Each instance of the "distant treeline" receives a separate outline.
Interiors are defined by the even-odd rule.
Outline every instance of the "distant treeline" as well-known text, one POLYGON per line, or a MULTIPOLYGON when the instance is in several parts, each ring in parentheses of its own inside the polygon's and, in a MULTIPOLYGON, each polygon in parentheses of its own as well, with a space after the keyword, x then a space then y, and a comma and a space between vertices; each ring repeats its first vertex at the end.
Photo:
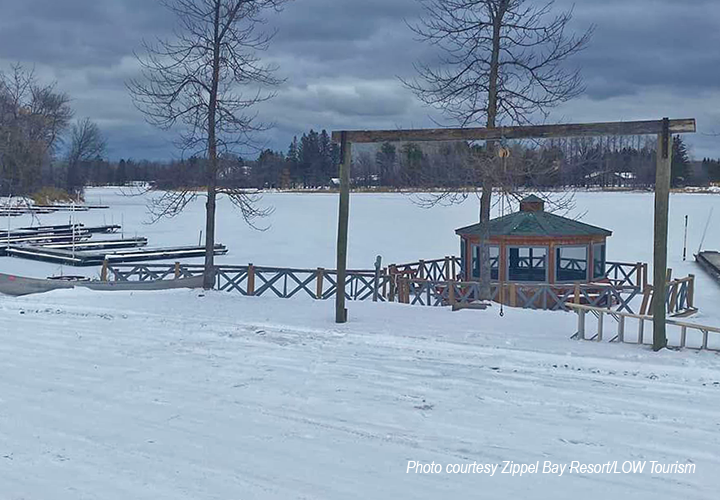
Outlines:
MULTIPOLYGON (((504 164, 499 160, 496 168, 523 169, 521 174, 511 176, 514 188, 582 188, 605 187, 651 188, 655 180, 656 156, 655 141, 635 138, 610 138, 606 139, 568 139, 529 144, 516 143, 508 147, 512 161, 504 164), (543 175, 533 175, 534 170, 543 175)), ((385 144, 355 149, 351 172, 353 184, 357 187, 394 189, 463 187, 473 183, 473 152, 479 149, 463 143, 419 144, 413 143, 385 144)), ((336 186, 340 152, 326 131, 311 131, 292 141, 286 152, 264 150, 256 159, 250 160, 235 156, 222 158, 220 185, 229 188, 285 189, 324 189, 336 186)), ((146 183, 157 189, 204 187, 204 159, 195 157, 167 162, 125 159, 110 161, 98 157, 78 163, 76 177, 84 186, 124 185, 135 183, 146 183)), ((672 181, 674 186, 704 186, 720 182, 720 160, 710 159, 691 161, 682 137, 675 137, 673 141, 672 181)), ((55 161, 34 172, 38 186, 64 188, 67 177, 67 161, 55 161)))
MULTIPOLYGON (((656 140, 640 138, 608 138, 604 139, 573 139, 549 141, 541 144, 514 144, 506 147, 511 151, 511 160, 504 164, 498 160, 496 168, 517 169, 516 175, 508 175, 514 184, 512 188, 581 188, 606 187, 650 188, 654 185, 656 164, 656 140)), ((463 187, 476 181, 473 177, 473 154, 479 149, 463 143, 421 144, 412 143, 394 144, 386 143, 362 149, 355 147, 351 172, 353 184, 358 187, 398 189, 463 187)), ((311 131, 292 141, 286 153, 266 149, 254 161, 235 156, 223 158, 220 184, 227 187, 270 189, 322 189, 336 186, 340 152, 326 131, 311 131)), ((113 163, 101 161, 84 165, 81 174, 89 185, 122 184, 133 182, 147 182, 159 189, 203 186, 203 160, 198 157, 164 163, 126 160, 113 163)), ((683 139, 678 136, 673 141, 672 183, 674 187, 707 185, 720 182, 720 160, 691 161, 683 139)))

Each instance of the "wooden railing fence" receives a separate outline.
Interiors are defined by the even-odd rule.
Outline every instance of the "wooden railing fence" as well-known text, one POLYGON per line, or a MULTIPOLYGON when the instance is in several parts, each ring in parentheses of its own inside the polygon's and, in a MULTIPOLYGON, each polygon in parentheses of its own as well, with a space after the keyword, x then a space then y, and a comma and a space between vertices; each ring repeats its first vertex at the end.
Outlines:
POLYGON ((638 288, 642 291, 648 283, 648 267, 647 263, 636 263, 606 262, 605 276, 610 282, 617 286, 630 286, 638 288))
MULTIPOLYGON (((442 259, 422 261, 372 270, 348 270, 346 280, 346 299, 384 301, 426 306, 442 306, 478 302, 480 295, 480 283, 459 281, 460 259, 449 256, 442 259)), ((652 302, 652 286, 639 287, 646 280, 647 268, 645 264, 608 263, 608 278, 606 282, 583 284, 563 284, 491 283, 491 300, 513 307, 549 310, 568 310, 570 304, 609 308, 618 312, 646 314, 652 302), (632 302, 641 294, 644 298, 639 309, 632 302)), ((215 288, 221 291, 235 292, 248 296, 272 295, 281 298, 291 298, 299 295, 321 300, 333 298, 337 292, 337 273, 333 270, 266 267, 250 264, 246 266, 218 266, 215 288)), ((203 265, 167 264, 105 264, 102 273, 103 279, 111 278, 117 281, 170 279, 196 276, 202 274, 204 269, 203 265)), ((694 280, 692 276, 668 283, 668 312, 673 315, 693 312, 694 280)))
MULTIPOLYGON (((514 283, 492 283, 490 300, 513 307, 547 310, 569 310, 568 303, 581 303, 593 306, 609 307, 619 311, 634 312, 631 302, 640 293, 633 287, 617 287, 612 284, 588 284, 566 285, 535 284, 529 285, 514 283)), ((478 301, 480 297, 480 284, 476 282, 446 281, 441 282, 404 278, 399 278, 397 282, 397 302, 414 305, 433 306, 469 303, 478 301)))
MULTIPOLYGON (((215 289, 222 291, 234 292, 249 296, 273 295, 279 298, 291 298, 297 295, 306 295, 314 299, 328 299, 334 297, 337 292, 337 271, 320 268, 314 269, 302 269, 254 266, 250 264, 246 266, 216 266, 217 271, 215 289)), ((116 281, 140 280, 139 281, 183 278, 197 276, 204 272, 204 267, 200 265, 175 264, 170 266, 160 264, 116 265, 112 264, 104 266, 103 275, 110 276, 116 281)), ((390 280, 388 275, 367 270, 348 270, 346 280, 346 298, 350 300, 370 300, 385 301, 390 280)))
MULTIPOLYGON (((694 304, 695 286, 695 276, 692 274, 685 278, 672 280, 667 282, 666 310, 669 315, 674 316, 688 316, 698 311, 694 304)), ((643 300, 640 309, 639 314, 644 315, 652 311, 654 296, 654 289, 652 285, 646 285, 643 291, 643 300)))
POLYGON ((456 279, 462 272, 462 265, 460 257, 447 256, 441 259, 429 260, 422 260, 415 262, 404 264, 396 264, 390 265, 387 269, 388 274, 395 276, 407 278, 435 281, 446 281, 456 279))
MULTIPOLYGON (((615 336, 611 338, 609 342, 630 343, 641 345, 652 345, 652 334, 645 331, 645 323, 652 325, 653 317, 645 314, 635 314, 610 310, 606 308, 592 306, 581 304, 569 304, 569 307, 577 313, 578 317, 577 332, 571 337, 580 340, 587 340, 600 342, 609 337, 613 333, 606 330, 605 320, 606 316, 614 319, 617 325, 615 336), (597 319, 597 326, 594 335, 588 330, 587 317, 589 313, 597 319), (627 328, 629 320, 637 320, 637 332, 630 332, 627 328)), ((693 349, 720 351, 720 328, 681 321, 673 319, 667 319, 665 324, 679 328, 679 332, 668 335, 668 346, 693 349)))

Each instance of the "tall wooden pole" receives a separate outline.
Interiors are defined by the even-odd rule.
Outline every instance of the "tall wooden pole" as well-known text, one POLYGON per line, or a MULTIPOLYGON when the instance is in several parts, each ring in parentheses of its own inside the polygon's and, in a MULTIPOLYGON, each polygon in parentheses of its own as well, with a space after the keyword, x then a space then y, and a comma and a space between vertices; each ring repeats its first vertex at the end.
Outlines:
POLYGON ((663 132, 658 135, 657 165, 656 170, 655 199, 654 244, 654 271, 653 324, 654 333, 653 338, 653 350, 658 351, 667 346, 666 327, 666 310, 667 290, 666 286, 667 274, 669 199, 671 180, 672 147, 669 126, 669 121, 666 117, 663 121, 663 132))
POLYGON ((347 320, 347 310, 345 306, 345 295, 347 267, 348 233, 350 192, 350 169, 352 158, 351 143, 347 141, 347 133, 343 132, 341 138, 341 150, 342 162, 340 166, 340 190, 337 247, 337 282, 336 305, 336 323, 345 323, 347 320))

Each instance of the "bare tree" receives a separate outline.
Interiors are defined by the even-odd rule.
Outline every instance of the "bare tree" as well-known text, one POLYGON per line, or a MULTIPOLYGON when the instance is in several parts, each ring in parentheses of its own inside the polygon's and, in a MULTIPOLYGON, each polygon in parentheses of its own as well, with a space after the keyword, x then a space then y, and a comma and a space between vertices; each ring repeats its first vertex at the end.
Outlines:
POLYGON ((42 166, 49 163, 73 115, 67 94, 57 91, 54 84, 46 85, 40 84, 33 71, 17 64, 7 73, 0 72, 0 177, 2 177, 2 190, 17 195, 26 195, 39 186, 42 166))
MULTIPOLYGON (((418 24, 411 27, 421 40, 439 48, 441 54, 438 66, 417 63, 418 78, 403 82, 425 103, 441 110, 454 122, 464 127, 482 125, 491 127, 528 124, 539 118, 546 119, 551 108, 578 95, 583 89, 579 72, 565 70, 562 65, 568 58, 585 47, 591 37, 592 27, 579 37, 565 34, 573 15, 571 11, 553 15, 551 2, 541 5, 525 0, 418 0, 424 8, 424 16, 418 24)), ((480 193, 481 254, 480 277, 482 293, 485 299, 490 295, 489 225, 493 186, 505 186, 508 181, 497 157, 497 145, 490 142, 483 148, 475 148, 467 166, 480 193)))
POLYGON ((104 155, 106 148, 106 141, 102 133, 97 124, 92 121, 87 117, 77 123, 72 127, 70 148, 68 153, 67 164, 66 189, 71 195, 78 196, 83 188, 84 183, 79 174, 79 168, 81 164, 95 159, 104 155))
MULTIPOLYGON (((144 44, 145 54, 137 57, 143 67, 142 78, 130 81, 128 87, 138 108, 143 111, 150 123, 163 129, 180 128, 179 146, 184 153, 205 157, 206 196, 205 267, 204 288, 212 288, 215 280, 214 259, 216 202, 218 194, 226 194, 239 209, 245 221, 251 224, 255 218, 267 215, 268 211, 257 208, 258 197, 243 190, 222 189, 218 185, 222 157, 229 157, 239 148, 252 145, 252 133, 267 129, 250 109, 273 96, 261 89, 281 83, 273 75, 275 68, 261 63, 257 53, 266 49, 273 36, 260 30, 263 12, 269 9, 279 10, 286 0, 161 0, 177 18, 179 26, 173 39, 144 44)), ((197 191, 182 189, 166 193, 154 205, 154 216, 175 216, 197 196, 197 191)))

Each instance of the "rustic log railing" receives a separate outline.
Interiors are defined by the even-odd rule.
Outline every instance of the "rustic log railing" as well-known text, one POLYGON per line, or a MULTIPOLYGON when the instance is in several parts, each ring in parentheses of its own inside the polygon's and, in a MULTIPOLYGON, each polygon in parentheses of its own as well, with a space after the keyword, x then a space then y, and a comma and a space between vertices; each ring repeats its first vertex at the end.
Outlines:
POLYGON ((648 265, 645 263, 634 263, 606 262, 605 277, 617 286, 632 286, 640 289, 644 289, 648 281, 648 265))
POLYGON ((388 272, 392 275, 396 275, 402 277, 418 279, 424 279, 432 281, 445 281, 457 278, 459 274, 462 274, 461 261, 460 257, 448 256, 444 257, 446 258, 430 260, 422 260, 415 262, 404 264, 394 264, 388 267, 388 272))
MULTIPOLYGON (((367 300, 397 302, 414 305, 431 306, 478 303, 480 296, 480 285, 478 281, 465 282, 454 279, 459 269, 459 259, 452 257, 441 259, 391 266, 382 270, 347 270, 345 287, 347 300, 367 300)), ((646 314, 652 304, 652 287, 638 288, 635 279, 642 281, 644 264, 626 264, 614 263, 618 278, 609 279, 605 282, 580 284, 515 283, 492 283, 490 300, 513 307, 548 310, 569 310, 570 304, 609 308, 618 312, 646 314), (643 299, 639 309, 632 301, 642 295, 643 299)), ((337 271, 320 268, 304 269, 257 266, 250 264, 246 266, 218 266, 215 288, 221 291, 235 292, 248 296, 271 295, 280 298, 291 298, 299 295, 321 300, 333 298, 337 292, 337 271)), ((205 269, 202 265, 173 264, 107 264, 103 265, 102 278, 116 281, 177 279, 201 275, 205 269)), ((693 313, 694 280, 692 276, 668 283, 668 312, 674 316, 693 313)))
MULTIPOLYGON (((222 291, 234 292, 249 296, 273 295, 279 298, 291 298, 297 295, 306 295, 315 299, 329 299, 337 294, 337 274, 336 270, 314 269, 303 269, 255 266, 250 264, 246 266, 217 266, 215 289, 222 291)), ((126 281, 135 280, 139 281, 183 278, 201 275, 204 271, 204 266, 182 264, 168 265, 158 264, 120 265, 110 264, 103 267, 102 276, 111 277, 116 281, 126 281)), ((346 299, 351 300, 369 300, 386 301, 389 279, 389 275, 368 270, 348 270, 346 278, 346 299)))
MULTIPOLYGON (((645 332, 645 322, 653 323, 653 316, 642 314, 635 314, 610 310, 606 308, 592 306, 581 304, 569 304, 569 307, 577 313, 578 317, 577 332, 571 337, 580 340, 587 340, 600 342, 609 337, 613 333, 606 330, 605 320, 606 316, 614 319, 617 325, 615 335, 608 342, 628 343, 651 346, 652 336, 645 332), (597 319, 597 325, 594 335, 588 331, 588 324, 587 320, 588 312, 597 319), (637 320, 637 330, 633 333, 627 329, 629 320, 637 320)), ((692 349, 720 351, 720 328, 681 321, 673 319, 666 319, 666 325, 679 327, 679 335, 668 335, 668 346, 692 349)))
MULTIPOLYGON (((596 283, 569 285, 501 283, 492 283, 490 300, 510 306, 528 309, 555 310, 569 311, 568 303, 573 303, 607 307, 620 311, 634 312, 631 303, 639 293, 635 287, 617 287, 611 283, 603 284, 596 283)), ((480 299, 480 282, 438 281, 404 278, 398 278, 397 283, 397 302, 414 305, 435 306, 472 303, 480 299)))
MULTIPOLYGON (((695 286, 695 276, 691 274, 687 277, 668 281, 667 285, 666 308, 667 313, 671 316, 688 316, 693 314, 698 311, 694 304, 695 286)), ((643 315, 652 311, 654 296, 654 287, 651 285, 645 285, 643 292, 643 301, 639 313, 643 315)))

